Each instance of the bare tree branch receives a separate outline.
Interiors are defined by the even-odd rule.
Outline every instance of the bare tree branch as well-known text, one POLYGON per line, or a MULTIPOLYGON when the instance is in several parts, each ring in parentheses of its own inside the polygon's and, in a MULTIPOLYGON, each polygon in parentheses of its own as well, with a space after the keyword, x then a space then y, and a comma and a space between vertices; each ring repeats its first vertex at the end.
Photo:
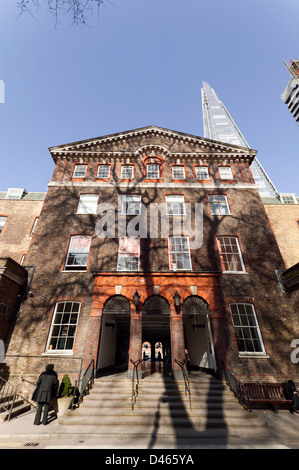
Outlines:
POLYGON ((46 4, 48 10, 54 17, 57 25, 59 19, 62 15, 66 15, 72 18, 73 24, 80 25, 86 25, 86 17, 93 11, 95 7, 99 8, 101 4, 103 4, 105 0, 20 0, 17 2, 17 6, 19 9, 21 14, 28 13, 34 16, 33 11, 37 13, 41 6, 41 4, 46 4))

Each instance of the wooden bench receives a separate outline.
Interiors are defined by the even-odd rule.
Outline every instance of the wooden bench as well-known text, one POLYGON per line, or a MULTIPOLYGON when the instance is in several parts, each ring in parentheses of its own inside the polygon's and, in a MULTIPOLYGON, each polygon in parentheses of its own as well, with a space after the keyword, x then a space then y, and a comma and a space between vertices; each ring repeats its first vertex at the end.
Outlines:
POLYGON ((278 413, 278 405, 283 404, 292 405, 292 400, 286 400, 284 393, 284 383, 239 383, 240 392, 245 406, 250 412, 252 411, 251 404, 259 404, 266 403, 270 405, 274 411, 274 412, 278 413))

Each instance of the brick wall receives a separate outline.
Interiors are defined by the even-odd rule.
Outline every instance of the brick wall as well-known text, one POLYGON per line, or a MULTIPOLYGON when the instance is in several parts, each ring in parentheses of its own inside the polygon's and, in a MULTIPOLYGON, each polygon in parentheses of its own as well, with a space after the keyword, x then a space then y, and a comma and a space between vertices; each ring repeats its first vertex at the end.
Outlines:
POLYGON ((288 268, 295 264, 299 261, 299 204, 265 204, 265 210, 269 219, 270 224, 275 235, 280 250, 285 263, 286 268, 288 268))
POLYGON ((159 294, 168 300, 171 310, 173 357, 182 358, 184 345, 182 313, 175 312, 172 296, 177 289, 183 301, 192 293, 191 285, 209 305, 212 334, 218 369, 223 359, 239 376, 262 377, 295 376, 298 372, 290 360, 290 344, 295 335, 298 324, 296 309, 293 302, 281 292, 274 270, 285 267, 265 211, 257 190, 251 186, 252 177, 249 165, 252 155, 235 154, 237 150, 191 138, 153 132, 96 142, 92 141, 76 145, 73 154, 68 145, 68 161, 59 150, 51 149, 56 166, 35 236, 26 262, 36 266, 32 287, 33 297, 25 302, 9 346, 9 353, 23 356, 30 351, 32 363, 10 361, 11 375, 16 381, 21 368, 31 375, 38 362, 40 368, 46 359, 55 363, 61 373, 66 370, 75 378, 79 365, 87 366, 91 359, 97 359, 102 321, 103 307, 107 298, 120 292, 130 301, 133 314, 131 320, 132 331, 129 355, 135 360, 141 352, 141 324, 131 299, 137 288, 141 296, 141 304, 159 285, 159 294), (203 204, 203 246, 191 250, 192 271, 174 273, 169 267, 167 238, 141 240, 140 269, 138 273, 117 273, 118 240, 114 238, 102 240, 96 236, 95 228, 98 217, 92 214, 76 214, 80 194, 99 194, 99 202, 107 202, 117 206, 117 196, 124 194, 140 194, 145 205, 164 202, 166 194, 182 194, 186 202, 203 204), (45 350, 56 302, 64 300, 81 302, 79 322, 72 356, 57 354, 52 356, 45 350), (267 354, 240 358, 229 306, 231 302, 253 304, 267 354), (223 274, 216 238, 220 235, 232 235, 238 238, 246 272, 239 274, 223 274), (70 239, 74 235, 92 236, 91 248, 86 272, 65 272, 64 267, 70 239), (144 158, 150 158, 152 150, 163 163, 159 180, 151 183, 144 180, 144 158), (230 215, 211 215, 208 194, 226 194, 230 209, 230 215), (99 161, 111 164, 111 181, 100 181, 95 178, 99 161), (134 165, 135 175, 133 182, 120 180, 121 165, 129 162, 134 165), (210 178, 207 182, 197 182, 194 169, 197 164, 208 165, 210 178), (171 173, 172 164, 185 164, 186 180, 174 182, 171 173), (87 177, 74 180, 72 176, 75 163, 87 163, 87 177), (219 164, 231 167, 234 179, 230 181, 220 181, 219 164))

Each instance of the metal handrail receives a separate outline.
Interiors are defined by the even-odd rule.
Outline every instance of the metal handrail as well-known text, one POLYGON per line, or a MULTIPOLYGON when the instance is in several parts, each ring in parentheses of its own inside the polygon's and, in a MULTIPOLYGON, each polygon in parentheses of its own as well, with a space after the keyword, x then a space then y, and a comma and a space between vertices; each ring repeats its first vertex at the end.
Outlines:
POLYGON ((17 388, 15 387, 10 383, 1 377, 0 378, 0 407, 3 411, 7 411, 8 412, 8 416, 7 420, 10 421, 11 416, 15 401, 17 397, 19 397, 23 400, 24 400, 28 403, 35 408, 37 406, 17 392, 17 388))
MULTIPOLYGON (((245 407, 244 393, 242 393, 241 387, 241 383, 226 366, 226 365, 223 360, 222 362, 225 381, 228 386, 238 400, 241 405, 245 407)), ((247 391, 246 389, 246 393, 247 395, 247 391)))
POLYGON ((130 360, 134 367, 133 366, 132 383, 132 389, 131 404, 132 410, 134 409, 134 405, 136 401, 136 398, 138 394, 139 379, 138 374, 138 365, 140 364, 141 360, 141 359, 136 360, 138 361, 133 361, 131 358, 130 360), (134 386, 135 378, 134 380, 135 375, 136 373, 136 387, 134 386))
POLYGON ((93 358, 89 364, 84 373, 82 378, 75 382, 75 384, 72 403, 71 404, 71 409, 73 409, 74 401, 76 397, 76 393, 78 392, 79 396, 77 404, 79 405, 83 401, 83 397, 88 394, 90 389, 91 389, 94 382, 95 375, 94 372, 94 368, 95 363, 93 358))
POLYGON ((189 397, 189 401, 190 411, 191 409, 191 389, 189 380, 188 373, 185 367, 184 366, 186 362, 185 358, 183 361, 178 361, 176 358, 175 361, 181 368, 184 379, 185 385, 185 395, 189 394, 188 395, 189 397))

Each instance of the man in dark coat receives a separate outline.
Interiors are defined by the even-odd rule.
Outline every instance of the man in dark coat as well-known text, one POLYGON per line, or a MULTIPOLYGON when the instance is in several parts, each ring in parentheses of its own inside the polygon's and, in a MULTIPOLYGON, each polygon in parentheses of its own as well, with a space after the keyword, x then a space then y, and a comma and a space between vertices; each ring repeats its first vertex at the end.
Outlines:
POLYGON ((296 388, 296 386, 293 380, 288 380, 284 387, 284 392, 285 396, 288 400, 292 400, 292 411, 298 413, 299 411, 299 396, 298 391, 296 388))
POLYGON ((38 391, 37 396, 37 400, 38 406, 35 418, 34 424, 39 426, 42 412, 43 406, 44 408, 42 424, 45 425, 47 424, 47 420, 50 402, 53 397, 56 397, 58 385, 57 373, 54 370, 54 364, 49 364, 46 369, 39 377, 37 383, 38 391))

